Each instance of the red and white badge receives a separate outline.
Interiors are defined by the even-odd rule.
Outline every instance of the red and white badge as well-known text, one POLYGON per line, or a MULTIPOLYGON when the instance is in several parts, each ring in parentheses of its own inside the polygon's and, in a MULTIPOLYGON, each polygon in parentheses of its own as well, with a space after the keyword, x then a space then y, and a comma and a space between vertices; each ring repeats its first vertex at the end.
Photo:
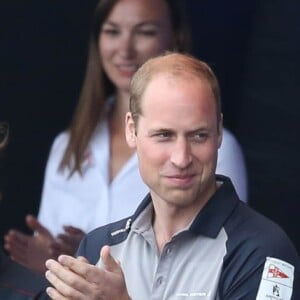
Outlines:
POLYGON ((294 266, 282 260, 276 258, 268 257, 267 256, 266 260, 256 300, 272 299, 277 300, 290 300, 292 295, 293 288, 294 274, 294 266))

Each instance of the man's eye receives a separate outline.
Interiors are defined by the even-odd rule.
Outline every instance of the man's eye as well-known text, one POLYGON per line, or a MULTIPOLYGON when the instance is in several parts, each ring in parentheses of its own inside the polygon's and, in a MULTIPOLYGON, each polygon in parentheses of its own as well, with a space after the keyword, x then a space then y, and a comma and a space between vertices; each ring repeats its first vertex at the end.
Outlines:
POLYGON ((171 133, 167 132, 162 132, 155 134, 155 137, 162 140, 169 139, 171 137, 171 133))
POLYGON ((157 135, 163 137, 167 137, 171 136, 171 134, 166 132, 162 132, 164 133, 160 133, 157 135))
POLYGON ((206 141, 209 136, 208 133, 197 133, 197 134, 193 136, 193 140, 197 142, 202 142, 206 141))

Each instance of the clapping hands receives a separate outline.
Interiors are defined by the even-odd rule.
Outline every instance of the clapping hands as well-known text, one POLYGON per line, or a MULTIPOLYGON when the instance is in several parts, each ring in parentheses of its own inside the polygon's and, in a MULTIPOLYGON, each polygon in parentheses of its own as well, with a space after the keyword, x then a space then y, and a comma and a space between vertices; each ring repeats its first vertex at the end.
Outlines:
POLYGON ((39 273, 44 273, 46 269, 45 265, 45 261, 50 258, 56 258, 61 254, 74 255, 81 240, 85 233, 80 229, 70 226, 64 226, 64 232, 56 237, 53 236, 47 228, 43 226, 34 216, 30 215, 26 217, 26 225, 35 233, 32 235, 28 235, 16 230, 10 230, 5 237, 4 247, 8 252, 12 260, 17 262, 30 269, 39 273))
POLYGON ((64 300, 68 299, 73 300, 81 300, 85 299, 96 300, 129 300, 130 298, 127 291, 125 280, 120 264, 111 255, 109 246, 104 246, 101 250, 100 255, 103 268, 89 264, 85 258, 81 257, 76 258, 64 255, 59 256, 57 261, 50 259, 46 263, 48 270, 46 273, 46 277, 53 286, 46 289, 48 294, 53 300, 64 300))

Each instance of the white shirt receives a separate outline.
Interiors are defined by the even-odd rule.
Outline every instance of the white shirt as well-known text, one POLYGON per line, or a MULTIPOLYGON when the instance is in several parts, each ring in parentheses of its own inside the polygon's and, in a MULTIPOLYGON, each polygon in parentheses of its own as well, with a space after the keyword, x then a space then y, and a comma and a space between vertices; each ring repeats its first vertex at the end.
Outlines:
MULTIPOLYGON (((41 223, 55 236, 63 231, 63 225, 71 225, 87 232, 105 224, 124 218, 132 214, 149 190, 142 180, 139 173, 137 155, 133 154, 110 184, 109 180, 108 165, 110 159, 109 142, 109 131, 107 122, 102 122, 97 129, 89 145, 87 158, 83 164, 83 175, 81 176, 76 172, 68 179, 69 172, 66 168, 63 172, 57 170, 68 142, 69 136, 66 132, 59 134, 53 143, 47 164, 41 203, 38 218, 41 223)), ((241 198, 246 200, 247 189, 246 172, 241 149, 234 137, 228 131, 224 130, 222 146, 219 150, 217 173, 230 176, 241 198)))
POLYGON ((247 202, 248 198, 248 187, 247 170, 242 149, 234 135, 228 130, 224 128, 223 131, 223 137, 221 146, 218 152, 218 158, 216 170, 216 173, 230 177, 231 180, 239 197, 242 201, 247 202))

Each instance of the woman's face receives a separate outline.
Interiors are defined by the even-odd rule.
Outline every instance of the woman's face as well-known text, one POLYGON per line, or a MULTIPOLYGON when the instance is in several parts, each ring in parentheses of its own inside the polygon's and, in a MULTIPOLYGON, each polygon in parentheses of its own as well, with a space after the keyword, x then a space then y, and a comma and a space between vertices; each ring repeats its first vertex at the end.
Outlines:
POLYGON ((167 3, 163 0, 119 0, 113 8, 104 23, 100 31, 99 42, 99 48, 100 56, 103 66, 105 72, 118 91, 127 92, 129 91, 130 82, 133 75, 140 66, 148 59, 161 53, 165 50, 172 49, 174 45, 174 40, 170 17, 167 3))

